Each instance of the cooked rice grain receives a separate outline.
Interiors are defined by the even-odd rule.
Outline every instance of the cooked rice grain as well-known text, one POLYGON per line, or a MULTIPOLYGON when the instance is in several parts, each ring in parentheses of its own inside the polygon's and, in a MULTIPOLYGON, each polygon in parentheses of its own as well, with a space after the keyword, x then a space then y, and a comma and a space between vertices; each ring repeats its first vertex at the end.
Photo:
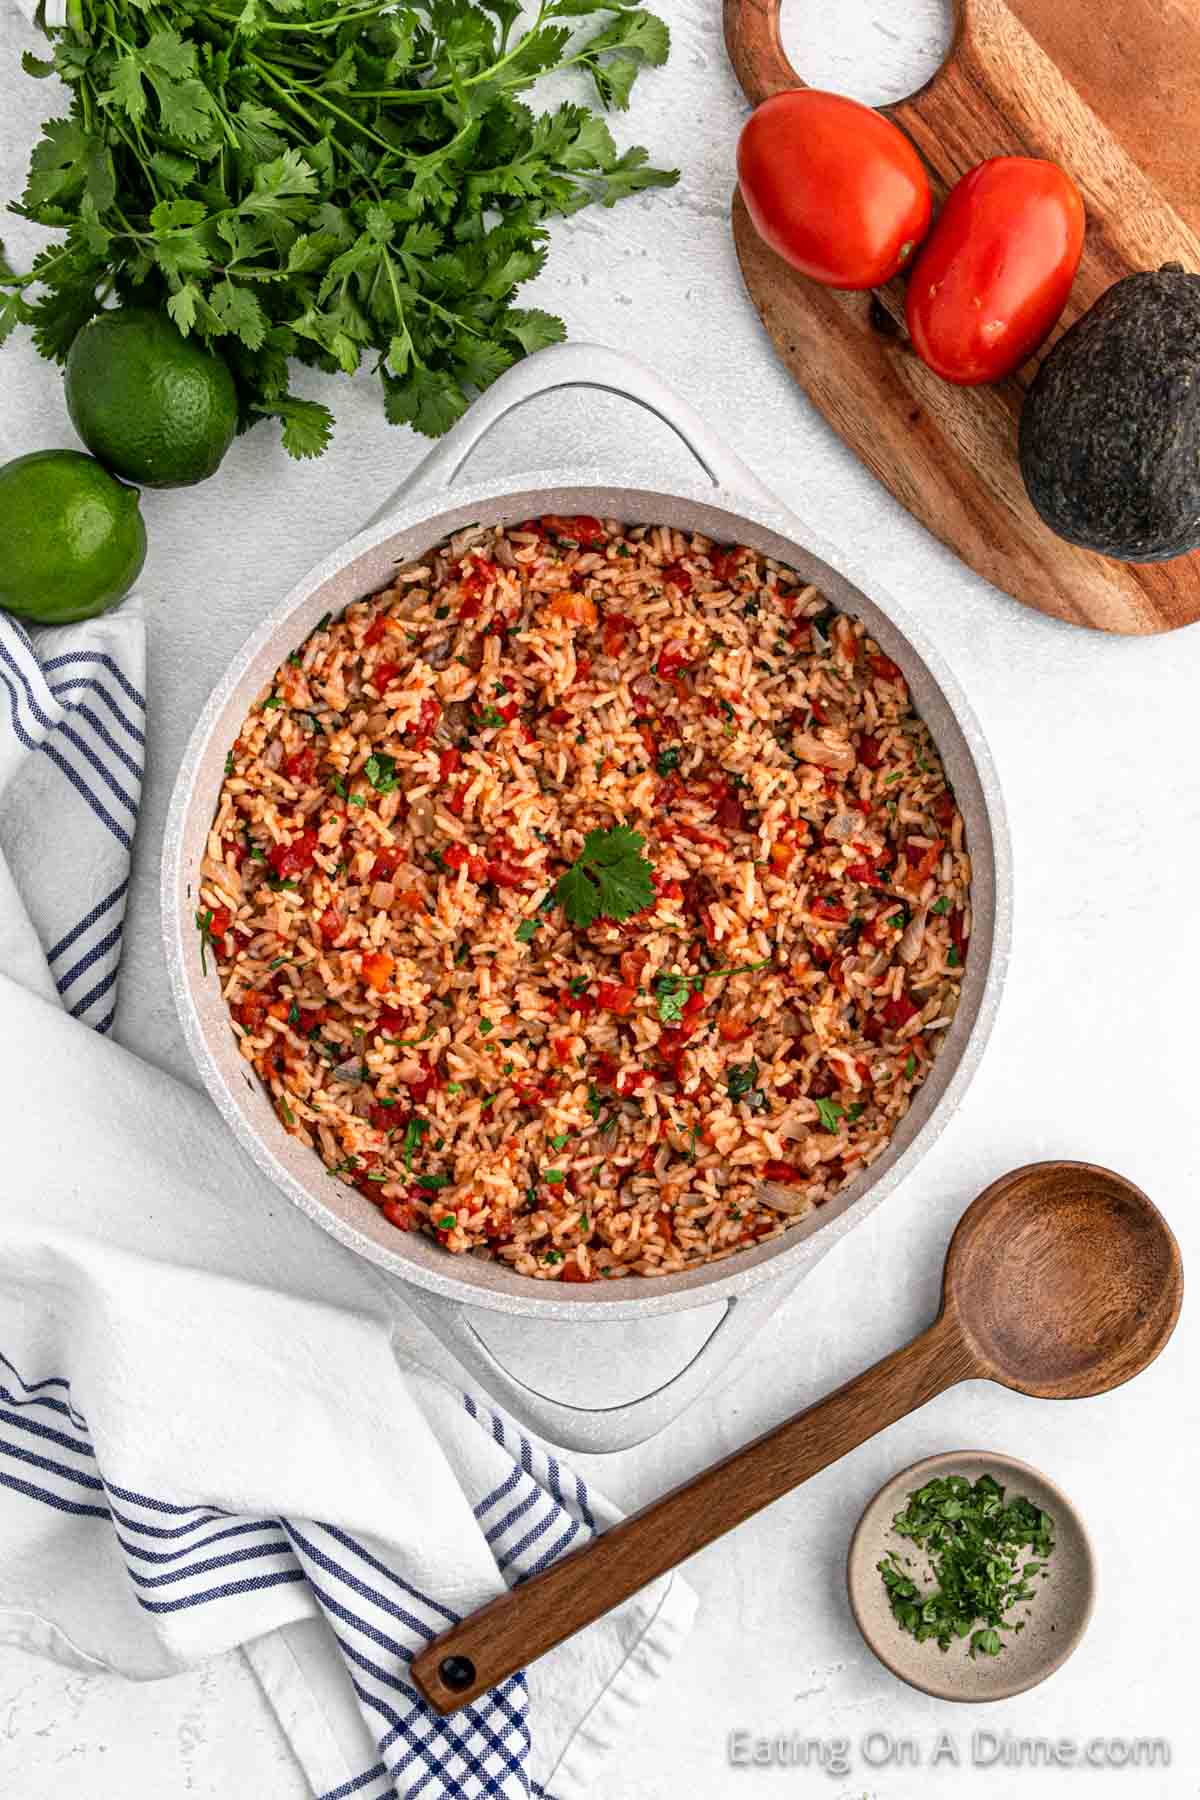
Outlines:
POLYGON ((402 1230, 416 1229, 544 1280, 672 1274, 783 1233, 879 1156, 929 1070, 955 1009, 970 930, 969 865, 960 813, 900 672, 856 623, 771 559, 664 528, 550 517, 518 526, 464 531, 300 644, 255 704, 232 747, 203 866, 199 924, 216 957, 242 1054, 264 1081, 283 1124, 402 1230), (589 831, 621 823, 642 832, 655 877, 655 905, 632 918, 572 928, 551 893, 589 831))

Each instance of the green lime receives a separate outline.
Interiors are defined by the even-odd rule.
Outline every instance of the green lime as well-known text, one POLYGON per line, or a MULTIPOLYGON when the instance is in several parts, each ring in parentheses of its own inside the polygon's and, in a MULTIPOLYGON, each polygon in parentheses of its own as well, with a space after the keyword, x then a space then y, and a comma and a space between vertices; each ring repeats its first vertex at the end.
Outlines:
POLYGON ((160 487, 191 485, 214 474, 236 433, 237 403, 234 380, 225 361, 198 343, 183 337, 167 317, 150 309, 130 308, 102 312, 79 331, 70 349, 65 370, 65 394, 71 420, 88 449, 119 476, 142 485, 160 487))
POLYGON ((46 450, 19 457, 0 468, 0 609, 46 624, 66 623, 103 613, 125 596, 140 572, 146 556, 146 535, 136 490, 120 483, 92 458, 75 450, 46 450))

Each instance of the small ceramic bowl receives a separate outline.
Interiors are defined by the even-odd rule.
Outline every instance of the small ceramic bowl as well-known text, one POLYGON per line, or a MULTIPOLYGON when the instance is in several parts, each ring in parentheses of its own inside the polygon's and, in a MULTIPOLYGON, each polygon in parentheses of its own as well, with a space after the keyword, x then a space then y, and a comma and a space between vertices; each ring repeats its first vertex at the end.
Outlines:
POLYGON ((912 1686, 943 1700, 978 1703, 1011 1697, 1040 1683, 1063 1664, 1080 1642, 1095 1603, 1095 1567, 1092 1547, 1081 1517, 1067 1497, 1038 1470, 1013 1458, 982 1451, 960 1451, 929 1457, 898 1473, 871 1499, 856 1528, 848 1551, 847 1576, 851 1610, 864 1639, 881 1662, 894 1674, 912 1686), (919 1642, 896 1623, 877 1565, 891 1550, 912 1558, 912 1574, 921 1586, 930 1580, 930 1569, 920 1549, 892 1528, 893 1517, 904 1508, 908 1495, 936 1476, 961 1475, 973 1482, 989 1474, 1005 1489, 1006 1501, 1023 1496, 1053 1517, 1056 1545, 1047 1563, 1047 1579, 1036 1578, 1035 1598, 1012 1611, 1013 1622, 1024 1620, 1024 1630, 1002 1632, 1004 1647, 997 1656, 969 1655, 969 1639, 955 1640, 944 1653, 933 1639, 919 1642))

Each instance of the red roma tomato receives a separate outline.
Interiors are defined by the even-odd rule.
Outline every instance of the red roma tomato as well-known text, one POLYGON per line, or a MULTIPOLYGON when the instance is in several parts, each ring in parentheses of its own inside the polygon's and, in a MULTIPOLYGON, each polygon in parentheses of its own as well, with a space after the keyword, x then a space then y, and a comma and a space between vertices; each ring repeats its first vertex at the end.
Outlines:
POLYGON ((912 271, 907 298, 907 322, 914 348, 928 366, 951 383, 971 385, 1000 380, 1029 358, 1051 331, 1066 303, 1081 256, 1085 226, 1084 204, 1074 182, 1060 167, 1042 159, 997 156, 969 171, 953 188, 912 271))
POLYGON ((845 96, 804 88, 775 95, 757 107, 742 131, 737 155, 740 191, 759 236, 788 263, 815 281, 837 289, 866 289, 886 283, 906 264, 929 228, 931 199, 927 176, 915 148, 897 127, 876 110, 845 96))

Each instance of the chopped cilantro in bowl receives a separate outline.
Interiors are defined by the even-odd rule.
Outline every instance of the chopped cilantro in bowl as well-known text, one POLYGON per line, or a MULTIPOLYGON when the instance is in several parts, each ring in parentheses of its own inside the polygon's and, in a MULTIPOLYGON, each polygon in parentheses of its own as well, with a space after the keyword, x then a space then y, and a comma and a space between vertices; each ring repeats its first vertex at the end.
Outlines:
POLYGON ((944 1653, 956 1641, 966 1641, 969 1656, 1000 1656, 1011 1633, 1022 1630, 1056 1544, 1053 1517, 1022 1496, 1007 1500, 1005 1488, 986 1472, 973 1482, 961 1474, 938 1475, 908 1495, 906 1504, 892 1519, 892 1531, 922 1557, 892 1548, 877 1564, 893 1617, 900 1628, 920 1642, 933 1639, 944 1653))

